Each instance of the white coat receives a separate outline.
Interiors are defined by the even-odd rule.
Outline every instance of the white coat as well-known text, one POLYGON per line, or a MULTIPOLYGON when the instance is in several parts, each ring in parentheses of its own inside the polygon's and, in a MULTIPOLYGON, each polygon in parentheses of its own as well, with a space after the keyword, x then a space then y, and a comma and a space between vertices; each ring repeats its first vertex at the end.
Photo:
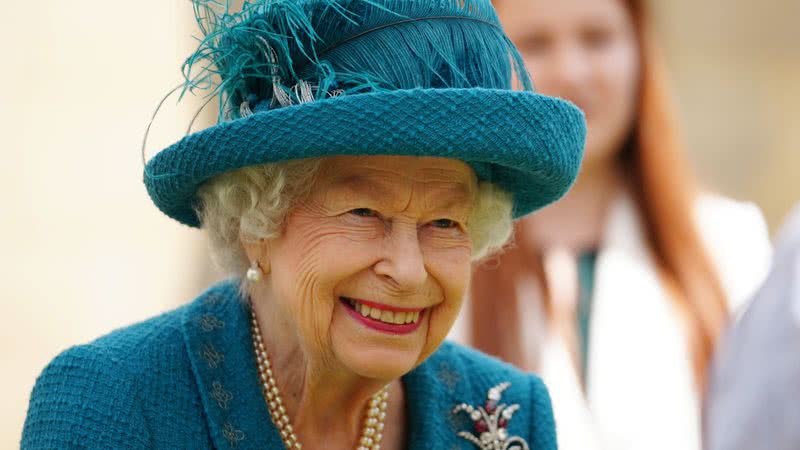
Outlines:
MULTIPOLYGON (((653 259, 649 252, 633 201, 628 195, 621 195, 613 204, 605 230, 603 244, 597 255, 589 334, 588 370, 585 395, 563 339, 556 332, 522 333, 543 339, 539 372, 548 386, 552 397, 560 450, 699 450, 701 445, 700 406, 684 324, 660 279, 653 259)), ((739 311, 761 283, 769 268, 771 253, 768 230, 760 210, 754 205, 741 203, 717 196, 703 195, 696 202, 696 220, 710 258, 715 265, 731 311, 739 311)), ((448 338, 467 343, 468 303, 448 338)), ((522 299, 536 299, 536 286, 520 286, 522 299)), ((523 326, 536 327, 537 319, 528 313, 523 326)))

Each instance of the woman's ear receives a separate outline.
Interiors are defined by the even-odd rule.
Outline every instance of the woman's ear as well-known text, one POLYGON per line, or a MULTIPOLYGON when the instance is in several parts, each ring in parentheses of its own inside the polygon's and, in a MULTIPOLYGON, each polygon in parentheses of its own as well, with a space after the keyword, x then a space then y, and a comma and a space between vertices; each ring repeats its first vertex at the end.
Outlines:
POLYGON ((245 239, 240 236, 240 242, 244 250, 250 265, 252 266, 256 265, 265 276, 270 273, 270 261, 268 257, 268 241, 262 238, 257 240, 245 239))

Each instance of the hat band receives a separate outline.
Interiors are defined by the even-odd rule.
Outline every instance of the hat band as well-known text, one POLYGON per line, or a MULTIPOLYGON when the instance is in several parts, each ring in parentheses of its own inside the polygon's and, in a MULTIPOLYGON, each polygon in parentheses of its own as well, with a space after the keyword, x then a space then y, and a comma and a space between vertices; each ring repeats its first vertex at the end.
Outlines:
MULTIPOLYGON (((369 29, 363 31, 359 33, 337 42, 321 50, 318 54, 322 55, 331 51, 347 43, 360 38, 371 33, 387 28, 420 21, 449 20, 461 20, 477 22, 490 26, 502 31, 502 29, 498 24, 485 20, 473 17, 453 16, 434 16, 430 17, 424 17, 404 19, 394 22, 388 23, 369 29)), ((299 69, 303 69, 301 65, 299 69)))

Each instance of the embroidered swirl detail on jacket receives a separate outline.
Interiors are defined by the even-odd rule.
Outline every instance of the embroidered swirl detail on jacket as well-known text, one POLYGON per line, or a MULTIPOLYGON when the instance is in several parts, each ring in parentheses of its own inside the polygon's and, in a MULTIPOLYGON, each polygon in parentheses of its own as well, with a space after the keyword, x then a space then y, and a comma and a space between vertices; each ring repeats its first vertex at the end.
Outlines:
POLYGON ((235 428, 230 422, 225 422, 223 429, 223 434, 225 438, 229 443, 231 447, 236 448, 239 442, 244 440, 245 436, 244 432, 235 428))
POLYGON ((202 329, 207 332, 210 332, 224 327, 224 322, 212 314, 205 314, 200 318, 199 323, 202 329))
MULTIPOLYGON (((221 420, 225 422, 222 427, 222 435, 231 448, 237 448, 238 444, 247 436, 230 421, 229 403, 233 400, 233 393, 225 388, 221 381, 215 380, 211 384, 210 395, 222 412, 221 420)), ((204 339, 212 339, 216 331, 224 328, 225 322, 212 312, 204 312, 194 322, 204 333, 204 339)), ((213 369, 216 373, 220 372, 221 366, 225 358, 224 354, 218 351, 212 343, 206 341, 200 352, 202 357, 208 365, 209 369, 213 369)), ((204 309, 209 309, 218 306, 223 299, 217 292, 208 294, 203 302, 204 309)))
POLYGON ((202 356, 205 360, 210 368, 216 369, 221 364, 224 359, 224 355, 217 351, 215 347, 211 344, 205 344, 202 351, 202 356))
POLYGON ((219 381, 215 381, 213 384, 212 393, 210 393, 222 410, 228 410, 228 402, 232 400, 233 396, 231 392, 225 389, 219 381))

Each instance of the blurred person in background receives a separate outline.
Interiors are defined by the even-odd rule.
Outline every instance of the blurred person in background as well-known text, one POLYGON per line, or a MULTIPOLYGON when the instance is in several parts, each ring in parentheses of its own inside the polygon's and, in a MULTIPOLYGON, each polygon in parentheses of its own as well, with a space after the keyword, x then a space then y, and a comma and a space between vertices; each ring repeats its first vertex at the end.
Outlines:
POLYGON ((704 440, 706 450, 749 450, 753 449, 794 450, 800 448, 800 409, 797 404, 800 397, 800 205, 798 205, 778 235, 772 271, 743 315, 722 340, 712 367, 704 417, 705 431, 704 440))
POLYGON ((550 386, 562 449, 698 449, 701 442, 701 407, 709 363, 720 335, 734 313, 759 285, 769 264, 770 248, 767 228, 759 208, 701 191, 688 169, 659 59, 650 35, 642 0, 495 0, 505 30, 519 48, 539 92, 572 100, 586 113, 588 129, 586 154, 578 181, 562 201, 517 224, 515 245, 494 261, 480 267, 474 275, 469 310, 450 336, 526 369, 538 371, 550 386))

